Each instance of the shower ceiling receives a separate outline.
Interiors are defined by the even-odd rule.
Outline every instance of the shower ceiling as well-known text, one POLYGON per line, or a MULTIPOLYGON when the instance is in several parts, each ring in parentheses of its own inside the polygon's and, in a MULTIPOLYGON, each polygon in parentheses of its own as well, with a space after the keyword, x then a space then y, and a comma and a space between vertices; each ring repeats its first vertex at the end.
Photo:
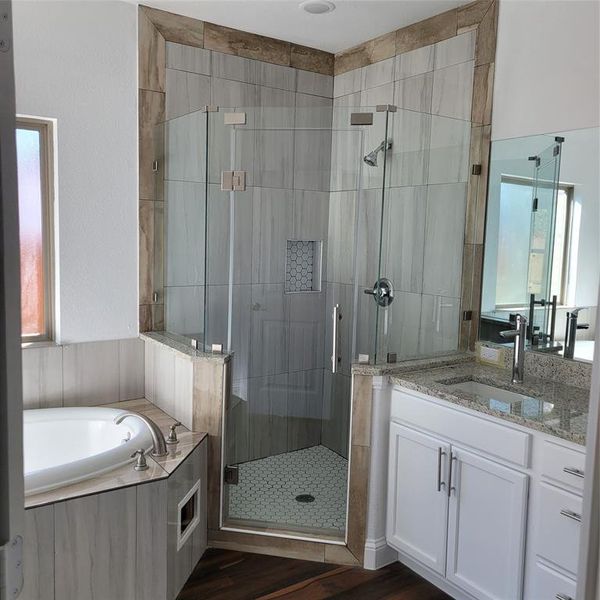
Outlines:
POLYGON ((335 0, 336 11, 320 15, 310 14, 299 8, 300 0, 203 0, 197 1, 175 0, 147 0, 141 4, 225 26, 263 35, 336 53, 388 32, 428 18, 461 5, 468 4, 470 0, 335 0))

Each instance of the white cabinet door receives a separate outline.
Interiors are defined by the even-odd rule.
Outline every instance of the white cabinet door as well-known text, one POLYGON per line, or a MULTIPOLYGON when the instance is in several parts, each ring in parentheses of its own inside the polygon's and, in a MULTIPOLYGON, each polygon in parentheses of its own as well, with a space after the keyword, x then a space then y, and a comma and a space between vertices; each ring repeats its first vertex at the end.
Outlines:
POLYGON ((445 571, 448 501, 445 478, 450 450, 449 445, 434 438, 391 422, 388 485, 387 522, 387 541, 389 545, 409 555, 442 575, 445 571))
POLYGON ((451 489, 449 509, 447 579, 451 581, 480 600, 519 600, 522 596, 523 573, 528 483, 528 476, 453 446, 451 460, 451 489))

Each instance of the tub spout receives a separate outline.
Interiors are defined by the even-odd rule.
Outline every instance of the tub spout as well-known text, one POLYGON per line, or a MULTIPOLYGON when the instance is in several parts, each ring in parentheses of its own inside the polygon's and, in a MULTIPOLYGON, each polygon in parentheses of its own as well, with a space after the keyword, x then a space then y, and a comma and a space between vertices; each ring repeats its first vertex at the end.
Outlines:
POLYGON ((135 417, 145 423, 151 434, 153 442, 152 456, 159 457, 166 456, 168 453, 165 439, 162 432, 156 423, 149 418, 135 411, 129 411, 116 416, 114 419, 115 424, 120 424, 126 417, 135 417))

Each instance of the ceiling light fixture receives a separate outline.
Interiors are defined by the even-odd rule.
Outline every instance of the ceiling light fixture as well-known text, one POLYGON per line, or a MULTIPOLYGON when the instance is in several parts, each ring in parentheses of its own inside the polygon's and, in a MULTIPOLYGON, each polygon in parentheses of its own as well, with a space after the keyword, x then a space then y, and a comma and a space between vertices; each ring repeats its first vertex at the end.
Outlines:
POLYGON ((327 0, 306 0, 299 5, 299 6, 305 11, 311 14, 323 14, 328 13, 333 11, 336 7, 334 3, 327 0))

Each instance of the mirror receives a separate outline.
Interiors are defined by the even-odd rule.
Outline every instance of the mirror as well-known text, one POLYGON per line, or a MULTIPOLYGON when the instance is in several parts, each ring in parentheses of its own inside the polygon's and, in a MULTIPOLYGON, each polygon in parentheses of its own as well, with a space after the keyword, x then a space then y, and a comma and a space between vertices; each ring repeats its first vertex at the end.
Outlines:
POLYGON ((491 149, 482 288, 480 339, 502 344, 507 342, 500 336, 500 331, 514 328, 514 315, 522 313, 528 320, 528 349, 591 362, 593 358, 596 309, 600 270, 600 127, 496 141, 491 149))

